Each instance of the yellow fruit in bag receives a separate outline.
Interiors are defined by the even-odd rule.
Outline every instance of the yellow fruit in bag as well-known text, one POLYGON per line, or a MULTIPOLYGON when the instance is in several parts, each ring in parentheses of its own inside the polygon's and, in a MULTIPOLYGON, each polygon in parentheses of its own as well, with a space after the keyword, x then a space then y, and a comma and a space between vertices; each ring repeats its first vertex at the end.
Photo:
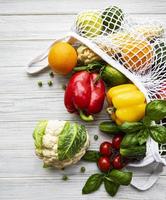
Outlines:
POLYGON ((77 53, 75 49, 69 43, 65 42, 58 42, 51 47, 48 55, 48 59, 49 65, 53 71, 59 74, 65 75, 72 71, 72 69, 76 66, 77 62, 77 53))
POLYGON ((102 17, 101 17, 99 12, 93 12, 87 11, 89 12, 84 12, 80 14, 77 18, 76 25, 77 30, 82 36, 89 37, 95 37, 101 34, 103 27, 103 22, 102 17))
POLYGON ((121 49, 122 59, 124 62, 125 67, 131 70, 136 71, 142 70, 144 71, 148 69, 151 65, 153 60, 153 50, 151 46, 147 41, 141 40, 137 40, 126 43, 121 49))

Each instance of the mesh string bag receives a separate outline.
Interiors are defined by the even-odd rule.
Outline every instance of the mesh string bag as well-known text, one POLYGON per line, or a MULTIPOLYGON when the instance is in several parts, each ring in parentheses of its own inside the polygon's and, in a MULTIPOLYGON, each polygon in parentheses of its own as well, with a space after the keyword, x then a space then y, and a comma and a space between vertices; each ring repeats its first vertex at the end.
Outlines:
MULTIPOLYGON (((76 47, 82 44, 92 50, 95 54, 121 72, 143 92, 148 102, 154 99, 166 99, 166 43, 164 29, 160 22, 152 21, 152 19, 142 19, 134 18, 124 13, 123 10, 115 6, 110 7, 102 10, 90 10, 79 13, 76 18, 70 32, 60 38, 55 40, 53 44, 40 55, 33 59, 29 64, 26 70, 28 74, 34 74, 41 71, 48 66, 48 54, 51 46, 60 41, 66 41, 76 47)), ((138 189, 143 190, 149 189, 156 181, 160 175, 162 166, 166 164, 166 144, 158 145, 153 139, 149 138, 146 144, 146 156, 139 162, 130 163, 130 167, 136 167, 135 171, 143 170, 148 171, 147 176, 138 181, 137 177, 133 177, 131 184, 138 189)), ((159 123, 166 126, 166 120, 159 123)))
MULTIPOLYGON (((153 21, 149 19, 140 20, 127 15, 119 8, 115 6, 112 6, 108 8, 103 10, 93 10, 82 12, 78 15, 72 28, 74 32, 96 44, 103 52, 103 54, 107 54, 110 58, 112 60, 116 61, 116 65, 112 66, 120 70, 124 67, 126 72, 129 77, 132 73, 133 80, 134 79, 142 84, 146 91, 148 101, 155 99, 166 99, 166 41, 164 38, 165 35, 163 26, 158 22, 153 21), (121 65, 121 69, 117 67, 121 65)), ((164 145, 159 145, 159 149, 157 149, 162 157, 165 157, 166 153, 166 144, 164 145)), ((151 144, 156 142, 149 141, 150 148, 153 152, 156 147, 153 149, 153 144, 151 144)), ((160 124, 166 125, 166 121, 161 121, 160 124)), ((155 159, 157 160, 159 156, 155 159)))
MULTIPOLYGON (((155 22, 148 18, 141 20, 137 18, 134 18, 124 13, 123 10, 115 6, 112 6, 103 10, 91 10, 82 12, 77 15, 70 32, 56 40, 47 50, 30 62, 27 68, 27 72, 31 74, 37 73, 48 66, 48 53, 51 46, 60 41, 67 41, 74 46, 81 44, 85 45, 106 62, 121 72, 137 86, 145 95, 147 102, 154 99, 166 99, 166 43, 164 29, 160 22, 155 22)), ((146 156, 142 161, 130 164, 130 166, 137 167, 141 167, 146 166, 153 162, 161 163, 166 165, 165 154, 166 156, 166 144, 160 145, 150 138, 147 142, 147 151, 146 156)), ((160 123, 166 126, 166 121, 162 121, 160 123)))

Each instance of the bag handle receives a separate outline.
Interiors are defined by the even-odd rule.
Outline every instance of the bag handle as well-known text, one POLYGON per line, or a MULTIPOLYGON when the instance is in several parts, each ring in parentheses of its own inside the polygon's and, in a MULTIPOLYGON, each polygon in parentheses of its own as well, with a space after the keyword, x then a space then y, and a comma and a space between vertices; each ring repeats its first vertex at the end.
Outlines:
POLYGON ((26 72, 31 75, 36 74, 40 72, 49 67, 47 58, 48 56, 49 51, 51 47, 55 44, 60 41, 62 41, 68 38, 69 36, 69 34, 68 34, 63 37, 61 37, 55 40, 54 43, 41 54, 36 57, 35 58, 31 60, 26 69, 26 72))
MULTIPOLYGON (((161 163, 155 163, 155 164, 153 167, 151 163, 149 166, 149 170, 150 172, 149 176, 143 178, 143 180, 138 180, 138 176, 137 178, 133 177, 131 184, 134 187, 139 190, 144 191, 150 189, 157 181, 158 180, 163 168, 163 164, 161 163)), ((138 168, 142 170, 144 169, 140 168, 138 168)))

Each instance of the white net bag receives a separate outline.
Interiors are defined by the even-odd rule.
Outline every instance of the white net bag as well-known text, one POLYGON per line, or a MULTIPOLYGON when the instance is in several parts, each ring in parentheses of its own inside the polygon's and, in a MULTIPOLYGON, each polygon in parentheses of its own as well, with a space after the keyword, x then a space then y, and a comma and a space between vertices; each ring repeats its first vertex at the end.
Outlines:
MULTIPOLYGON (((82 44, 89 48, 103 60, 121 72, 141 90, 145 95, 147 102, 154 99, 166 99, 166 43, 164 29, 160 23, 152 21, 152 19, 146 19, 140 20, 127 15, 123 11, 123 10, 115 6, 112 6, 103 10, 92 10, 79 13, 72 27, 72 31, 56 40, 49 48, 30 62, 26 70, 30 74, 38 73, 48 66, 48 54, 51 46, 60 41, 66 41, 76 47, 82 44)), ((141 190, 146 190, 152 186, 156 181, 161 171, 162 166, 166 164, 166 144, 159 145, 153 140, 149 138, 146 144, 146 157, 142 160, 138 162, 130 163, 130 167, 136 167, 137 171, 149 168, 147 178, 143 177, 143 180, 138 182, 133 176, 131 184, 135 187, 141 190)), ((159 123, 166 126, 166 119, 159 123)))
MULTIPOLYGON (((115 6, 113 6, 103 10, 92 10, 79 13, 72 27, 72 31, 56 40, 51 46, 60 41, 67 41, 74 46, 81 44, 85 45, 106 62, 121 72, 137 86, 145 95, 147 102, 154 99, 166 99, 166 41, 164 37, 164 27, 158 22, 154 22, 148 19, 140 20, 127 15, 119 8, 115 6)), ((159 145, 153 140, 150 137, 147 143, 147 150, 146 157, 140 162, 131 163, 130 166, 137 167, 142 167, 154 162, 154 161, 166 165, 166 161, 164 158, 166 154, 166 144, 159 145)), ((37 73, 48 66, 48 54, 50 46, 46 51, 31 61, 26 71, 30 74, 37 73)), ((166 121, 162 121, 161 124, 166 125, 166 121)))
MULTIPOLYGON (((142 21, 138 19, 135 19, 127 15, 119 8, 115 6, 112 6, 104 10, 93 10, 82 12, 77 17, 73 27, 74 32, 85 38, 86 38, 96 45, 101 49, 103 53, 110 57, 110 64, 122 72, 140 88, 147 96, 147 101, 155 99, 166 99, 166 41, 164 38, 164 29, 162 25, 158 22, 153 22, 152 20, 146 19, 142 21), (143 88, 138 86, 142 85, 143 88), (113 59, 116 63, 111 60, 113 59)), ((146 159, 151 153, 156 155, 155 160, 166 163, 163 159, 161 160, 158 154, 157 150, 163 158, 166 154, 166 145, 159 145, 159 150, 155 143, 155 142, 150 139, 147 144, 148 149, 146 159)), ((143 166, 150 163, 145 159, 140 164, 136 164, 136 166, 143 166)), ((166 125, 166 121, 162 121, 161 124, 166 125)))

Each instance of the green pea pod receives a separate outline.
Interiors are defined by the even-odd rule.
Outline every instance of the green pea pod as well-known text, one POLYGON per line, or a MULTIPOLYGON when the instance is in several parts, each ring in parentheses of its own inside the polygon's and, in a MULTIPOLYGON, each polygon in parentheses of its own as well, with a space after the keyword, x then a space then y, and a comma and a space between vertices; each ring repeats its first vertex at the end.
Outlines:
POLYGON ((103 181, 103 174, 94 174, 90 176, 84 186, 82 190, 82 194, 88 194, 93 192, 97 190, 98 190, 101 185, 103 181))
POLYGON ((150 135, 157 143, 162 144, 166 143, 166 127, 162 126, 154 126, 149 129, 150 135))
POLYGON ((114 169, 112 170, 111 171, 108 176, 109 177, 116 183, 120 185, 125 185, 125 186, 129 185, 132 179, 132 172, 126 172, 114 169))
POLYGON ((143 145, 139 146, 134 146, 126 148, 120 148, 120 153, 121 155, 130 159, 141 160, 144 156, 145 158, 146 152, 146 145, 143 145))
POLYGON ((100 156, 100 153, 97 151, 92 150, 88 150, 88 152, 87 150, 85 154, 82 158, 82 160, 92 162, 97 162, 100 156))
POLYGON ((166 117, 166 100, 154 100, 147 104, 146 109, 146 113, 145 111, 146 116, 147 116, 152 120, 158 121, 164 119, 162 118, 166 117))
POLYGON ((101 76, 101 77, 107 85, 111 86, 115 86, 127 83, 128 82, 129 82, 125 75, 124 76, 121 72, 109 65, 107 65, 107 67, 106 65, 102 71, 101 76))
POLYGON ((119 129, 125 133, 134 133, 142 129, 143 125, 143 123, 141 122, 124 122, 123 124, 119 126, 119 129))
POLYGON ((100 131, 110 134, 115 134, 119 132, 120 130, 118 126, 114 123, 110 121, 105 121, 101 123, 100 123, 99 127, 100 131))
POLYGON ((105 189, 108 194, 113 197, 114 196, 115 196, 118 190, 120 185, 117 183, 112 181, 109 177, 105 177, 104 179, 104 183, 105 189))

